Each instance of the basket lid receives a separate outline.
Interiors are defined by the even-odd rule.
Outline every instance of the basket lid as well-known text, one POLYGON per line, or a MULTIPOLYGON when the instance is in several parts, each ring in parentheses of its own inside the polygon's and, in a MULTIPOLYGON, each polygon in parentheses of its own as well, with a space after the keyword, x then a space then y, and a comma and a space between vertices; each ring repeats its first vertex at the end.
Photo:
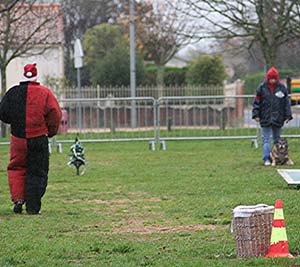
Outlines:
POLYGON ((236 217, 249 217, 253 215, 253 214, 262 213, 274 213, 274 206, 269 206, 265 204, 259 204, 255 205, 249 206, 244 206, 242 205, 238 206, 233 209, 233 216, 236 217))

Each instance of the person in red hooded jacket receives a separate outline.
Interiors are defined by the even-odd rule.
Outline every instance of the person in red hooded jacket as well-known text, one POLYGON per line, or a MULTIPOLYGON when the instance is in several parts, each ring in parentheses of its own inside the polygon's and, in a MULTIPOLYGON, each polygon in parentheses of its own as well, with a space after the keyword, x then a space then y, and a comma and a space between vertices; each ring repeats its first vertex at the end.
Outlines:
POLYGON ((259 85, 256 91, 256 95, 254 100, 252 114, 252 118, 259 122, 262 129, 262 158, 265 166, 271 165, 270 158, 270 138, 272 134, 273 139, 273 143, 276 144, 280 136, 281 129, 283 125, 292 119, 292 115, 290 101, 287 88, 279 80, 279 76, 278 72, 275 67, 271 67, 267 72, 265 81, 259 85))
POLYGON ((11 199, 15 204, 13 210, 16 213, 22 213, 22 206, 25 202, 27 214, 39 214, 41 207, 41 200, 46 190, 48 179, 49 162, 48 137, 56 136, 61 120, 61 109, 54 95, 50 89, 41 85, 37 80, 37 69, 36 64, 27 64, 24 68, 24 75, 23 79, 18 85, 14 86, 7 91, 0 103, 0 120, 11 125, 10 152, 10 161, 7 168, 11 199))

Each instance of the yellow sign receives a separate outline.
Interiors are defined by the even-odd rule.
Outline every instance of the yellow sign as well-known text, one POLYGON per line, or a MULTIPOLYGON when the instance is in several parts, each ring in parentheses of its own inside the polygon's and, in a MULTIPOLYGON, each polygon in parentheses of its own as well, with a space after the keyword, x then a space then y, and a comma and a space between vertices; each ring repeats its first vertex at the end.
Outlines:
POLYGON ((291 82, 291 100, 294 101, 300 101, 300 79, 292 79, 291 82), (297 94, 297 96, 293 96, 293 94, 297 94))

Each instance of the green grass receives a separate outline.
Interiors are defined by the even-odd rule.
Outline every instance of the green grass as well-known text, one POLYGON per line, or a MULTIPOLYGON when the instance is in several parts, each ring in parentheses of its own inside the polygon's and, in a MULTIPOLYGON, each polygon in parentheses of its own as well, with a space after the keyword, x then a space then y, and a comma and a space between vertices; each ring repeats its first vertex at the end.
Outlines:
MULTIPOLYGON (((9 198, 6 169, 9 157, 9 146, 0 146, 0 266, 27 266, 31 267, 66 266, 111 266, 115 267, 148 266, 167 267, 214 266, 297 266, 300 262, 300 258, 288 259, 266 259, 262 258, 240 259, 236 257, 234 236, 230 233, 230 226, 232 210, 237 205, 252 205, 262 203, 273 205, 278 198, 283 200, 284 213, 290 250, 291 254, 298 255, 300 248, 300 239, 299 224, 300 216, 299 197, 300 191, 289 187, 277 174, 276 168, 262 166, 260 158, 261 149, 252 148, 250 140, 191 141, 167 142, 167 151, 150 151, 146 142, 84 144, 88 163, 86 175, 80 177, 75 175, 75 169, 67 167, 69 144, 63 144, 63 154, 53 153, 50 158, 49 182, 46 194, 43 199, 42 214, 38 216, 12 214, 12 205, 9 198)), ((296 164, 290 168, 299 168, 300 150, 298 139, 290 139, 290 154, 296 164)))

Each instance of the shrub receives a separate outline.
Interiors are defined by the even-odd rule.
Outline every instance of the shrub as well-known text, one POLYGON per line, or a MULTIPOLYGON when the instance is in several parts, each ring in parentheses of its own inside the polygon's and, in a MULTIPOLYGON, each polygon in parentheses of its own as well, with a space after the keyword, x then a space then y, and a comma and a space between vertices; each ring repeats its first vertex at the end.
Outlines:
POLYGON ((244 85, 244 94, 251 94, 249 95, 255 94, 257 88, 260 83, 264 81, 265 73, 265 72, 260 71, 262 72, 257 72, 252 74, 246 75, 246 76, 242 78, 245 82, 244 85))
MULTIPOLYGON (((186 68, 169 67, 165 67, 164 72, 164 86, 180 85, 184 85, 185 83, 186 68)), ((157 81, 157 66, 151 64, 146 67, 145 80, 143 84, 150 85, 156 85, 157 81)))
POLYGON ((143 85, 150 85, 148 86, 156 85, 157 68, 155 65, 147 65, 145 69, 145 79, 143 83, 143 85))
POLYGON ((186 80, 188 84, 193 85, 222 85, 225 78, 226 78, 225 67, 222 58, 219 56, 212 56, 204 55, 206 56, 201 56, 194 61, 189 64, 188 69, 186 75, 186 80))
POLYGON ((164 83, 166 86, 177 85, 183 85, 185 84, 186 68, 168 67, 165 68, 164 77, 164 83))
MULTIPOLYGON (((184 85, 185 83, 186 68, 169 67, 165 67, 164 72, 164 86, 180 85, 184 85)), ((154 87, 157 83, 157 66, 153 65, 148 65, 146 68, 145 80, 144 84, 149 85, 154 85, 154 87)))

